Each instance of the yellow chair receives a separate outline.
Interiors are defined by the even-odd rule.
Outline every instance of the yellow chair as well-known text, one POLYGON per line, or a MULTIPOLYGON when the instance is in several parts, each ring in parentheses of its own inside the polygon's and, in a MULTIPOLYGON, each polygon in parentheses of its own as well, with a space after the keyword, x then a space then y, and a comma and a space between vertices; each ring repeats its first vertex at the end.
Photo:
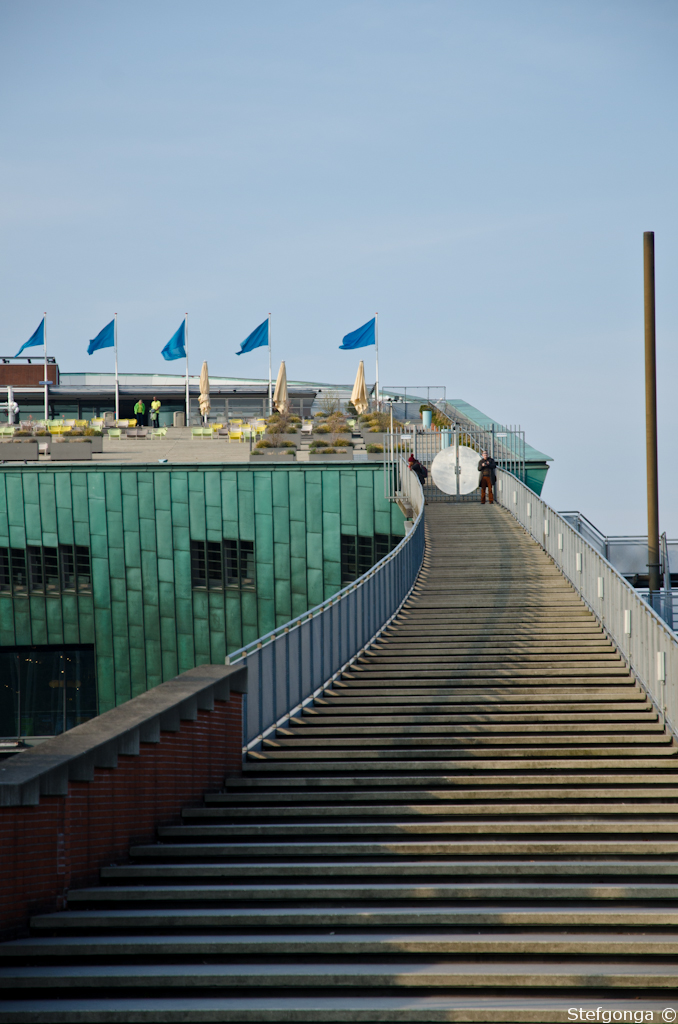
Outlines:
POLYGON ((242 434, 242 430, 235 430, 229 429, 229 441, 236 441, 241 442, 243 438, 242 434))

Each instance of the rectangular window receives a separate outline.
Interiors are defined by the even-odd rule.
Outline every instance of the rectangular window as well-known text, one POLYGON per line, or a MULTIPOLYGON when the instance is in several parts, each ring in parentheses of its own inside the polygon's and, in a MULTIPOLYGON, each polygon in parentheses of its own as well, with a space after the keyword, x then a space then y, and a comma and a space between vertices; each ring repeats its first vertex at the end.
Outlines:
POLYGON ((254 552, 254 541, 239 541, 240 557, 240 584, 243 589, 255 589, 256 581, 256 576, 254 552))
POLYGON ((222 551, 222 547, 220 543, 216 542, 207 542, 206 549, 207 582, 210 589, 223 589, 222 551))
POLYGON ((195 588, 206 588, 206 581, 205 546, 203 542, 191 541, 191 570, 192 586, 195 588))
POLYGON ((56 548, 46 547, 42 549, 45 593, 58 593, 60 589, 58 552, 56 548))
POLYGON ((238 540, 227 540, 224 540, 224 566, 226 585, 228 587, 239 587, 238 550, 238 540))
POLYGON ((341 535, 341 584, 345 585, 354 581, 357 575, 356 568, 356 540, 355 536, 341 535))
POLYGON ((91 592, 92 587, 91 574, 90 553, 88 548, 83 546, 77 546, 75 550, 76 564, 77 586, 78 592, 91 592))
POLYGON ((44 584, 42 558, 42 549, 39 547, 29 546, 27 550, 28 566, 30 586, 30 591, 40 593, 44 591, 44 584))
POLYGON ((369 570, 374 563, 374 549, 372 537, 358 537, 358 548, 357 571, 358 578, 369 570))
POLYGON ((387 555, 394 546, 392 539, 389 534, 374 534, 374 559, 375 563, 379 561, 387 555))
POLYGON ((9 552, 7 548, 0 548, 0 592, 7 592, 11 591, 10 569, 9 552))
POLYGON ((15 594, 19 593, 23 594, 27 592, 26 551, 22 549, 11 549, 11 573, 12 589, 15 594))
POLYGON ((75 565, 73 549, 72 545, 61 545, 59 549, 61 584, 62 591, 74 591, 76 586, 75 579, 75 565))

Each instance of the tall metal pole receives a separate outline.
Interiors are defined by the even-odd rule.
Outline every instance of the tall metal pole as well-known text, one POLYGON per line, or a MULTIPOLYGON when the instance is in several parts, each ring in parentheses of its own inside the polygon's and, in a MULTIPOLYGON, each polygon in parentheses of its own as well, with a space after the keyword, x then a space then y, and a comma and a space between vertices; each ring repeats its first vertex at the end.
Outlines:
POLYGON ((114 343, 115 365, 115 415, 116 423, 119 418, 119 387, 118 364, 117 335, 117 312, 114 315, 114 343))
POLYGON ((644 272, 645 357, 646 440, 647 494, 648 518, 648 554, 649 588, 652 593, 660 590, 659 518, 658 493, 657 422, 656 393, 656 354, 655 297, 654 232, 643 232, 644 272))
POLYGON ((43 340, 44 342, 44 410, 45 428, 47 425, 47 421, 49 417, 48 402, 48 394, 47 359, 46 332, 46 311, 44 314, 43 340))
POLYGON ((272 386, 272 365, 271 342, 271 315, 269 312, 268 317, 268 347, 269 369, 268 399, 269 401, 269 417, 273 415, 272 386))
POLYGON ((189 383, 189 372, 188 349, 187 312, 185 318, 184 343, 186 355, 186 379, 185 383, 186 391, 186 426, 190 428, 190 406, 189 383))
POLYGON ((379 412, 381 405, 380 406, 379 384, 379 367, 378 344, 378 313, 375 313, 375 348, 376 372, 375 395, 377 405, 377 409, 379 412))

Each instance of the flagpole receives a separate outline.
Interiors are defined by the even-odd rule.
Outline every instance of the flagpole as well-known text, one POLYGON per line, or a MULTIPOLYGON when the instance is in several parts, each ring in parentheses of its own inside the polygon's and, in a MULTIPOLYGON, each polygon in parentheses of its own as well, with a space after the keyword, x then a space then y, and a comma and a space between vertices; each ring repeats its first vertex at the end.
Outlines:
POLYGON ((189 370, 188 353, 187 312, 185 318, 184 343, 186 355, 186 426, 190 428, 190 407, 189 384, 189 370))
POLYGON ((114 315, 114 343, 115 365, 115 413, 116 423, 119 418, 119 386, 118 363, 117 336, 117 312, 114 315))
POLYGON ((46 339, 46 311, 44 317, 43 335, 44 349, 44 411, 45 427, 47 427, 47 422, 49 417, 48 402, 47 352, 46 339))
POLYGON ((379 385, 379 369, 378 346, 378 313, 375 313, 375 347, 376 369, 376 374, 375 393, 378 411, 380 408, 379 385))
POLYGON ((272 416, 273 412, 272 405, 272 366, 271 343, 271 315, 269 312, 268 317, 268 345, 269 367, 269 383, 268 387, 269 407, 269 416, 272 416))

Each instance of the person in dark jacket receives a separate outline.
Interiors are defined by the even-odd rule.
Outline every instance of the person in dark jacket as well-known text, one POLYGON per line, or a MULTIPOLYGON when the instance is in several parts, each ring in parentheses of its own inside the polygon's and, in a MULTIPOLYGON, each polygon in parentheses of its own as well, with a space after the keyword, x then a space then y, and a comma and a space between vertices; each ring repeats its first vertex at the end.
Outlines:
POLYGON ((481 459, 478 464, 479 478, 479 484, 481 491, 481 503, 484 504, 486 500, 486 490, 488 491, 490 504, 494 503, 493 487, 496 483, 496 461, 488 455, 487 451, 481 451, 481 459))
POLYGON ((428 475, 428 470, 420 461, 416 459, 414 455, 410 454, 408 461, 408 465, 411 471, 413 471, 418 478, 423 488, 428 475))

